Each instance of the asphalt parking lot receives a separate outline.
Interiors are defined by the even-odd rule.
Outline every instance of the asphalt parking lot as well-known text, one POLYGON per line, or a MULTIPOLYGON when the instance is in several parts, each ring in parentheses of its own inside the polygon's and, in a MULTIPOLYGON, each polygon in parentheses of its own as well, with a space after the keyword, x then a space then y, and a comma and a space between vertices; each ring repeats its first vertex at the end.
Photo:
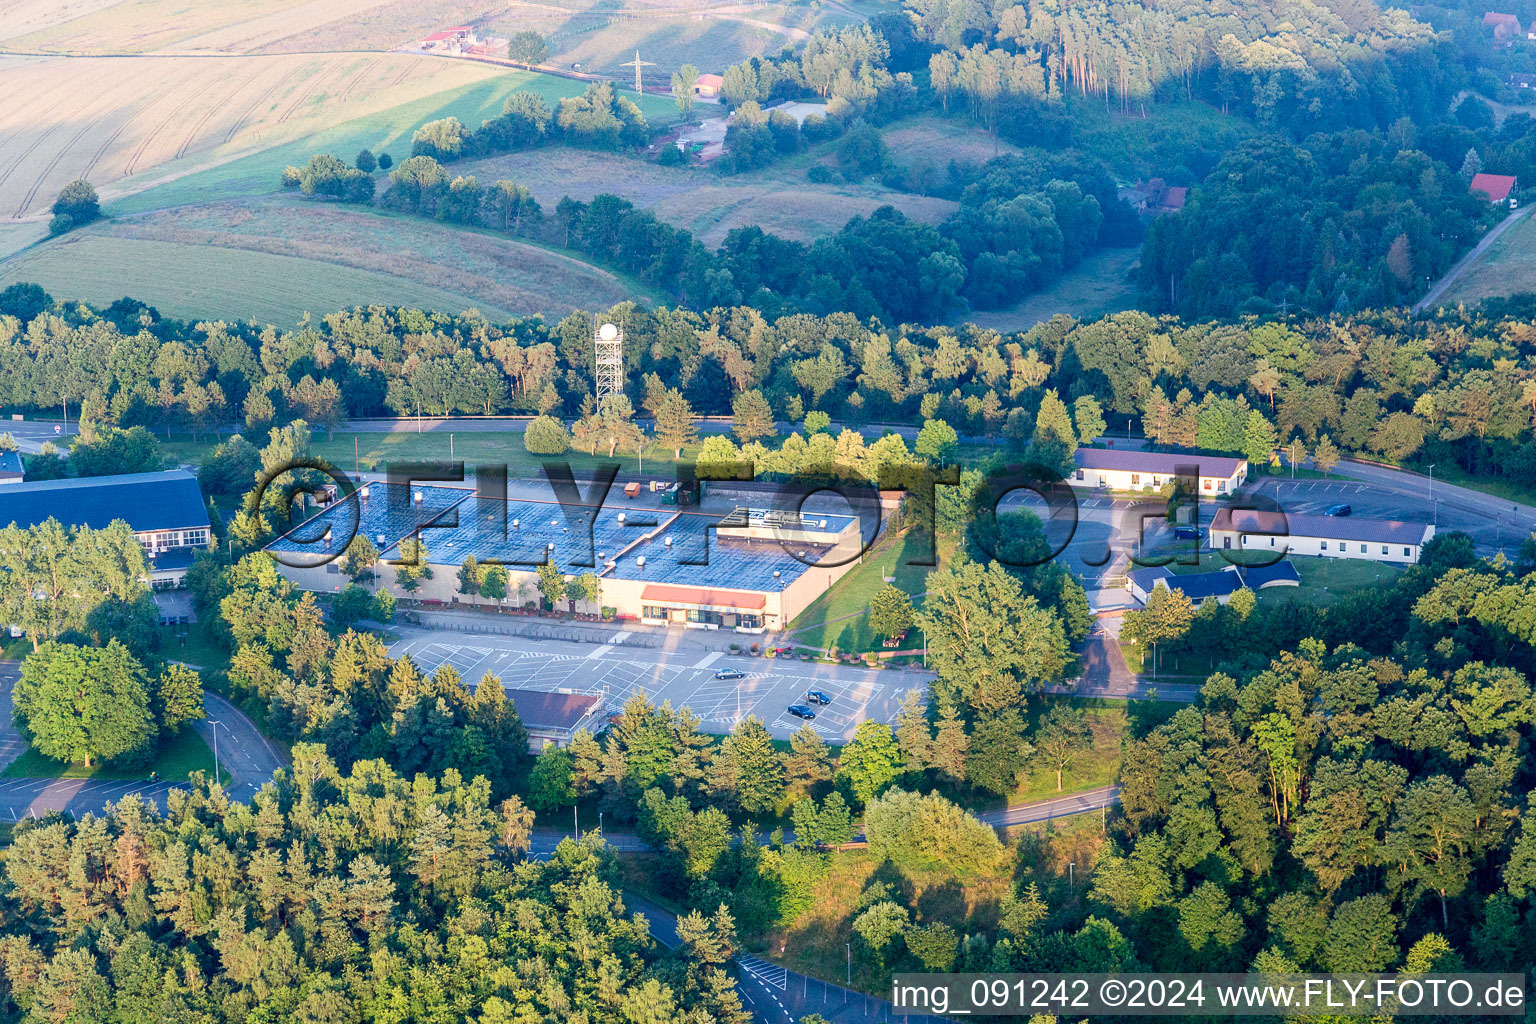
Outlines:
MULTIPOLYGON (((1512 556, 1536 524, 1525 522, 1511 512, 1496 512, 1492 515, 1459 502, 1453 490, 1436 488, 1437 496, 1433 502, 1385 489, 1370 483, 1347 479, 1329 480, 1293 480, 1282 477, 1269 477, 1262 480, 1251 492, 1277 501, 1286 513, 1322 515, 1333 505, 1349 504, 1354 517, 1436 523, 1437 532, 1463 531, 1473 538, 1480 553, 1488 557, 1501 550, 1512 556)), ((1208 504, 1202 508, 1202 520, 1207 522, 1217 506, 1208 504)))
POLYGON ((689 708, 702 719, 704 731, 724 734, 748 715, 758 715, 774 736, 786 739, 806 723, 786 712, 791 704, 803 703, 807 689, 820 689, 833 698, 829 706, 815 708, 817 717, 808 724, 831 743, 845 742, 864 718, 893 723, 906 690, 924 687, 926 675, 897 669, 873 670, 790 659, 741 656, 706 651, 682 641, 665 649, 630 647, 620 642, 596 646, 518 636, 456 633, 406 627, 390 650, 393 656, 408 655, 428 673, 450 663, 471 686, 489 671, 509 689, 566 690, 603 693, 608 710, 617 711, 634 693, 642 693, 655 703, 689 708), (744 678, 724 680, 714 678, 719 669, 740 670, 744 678))

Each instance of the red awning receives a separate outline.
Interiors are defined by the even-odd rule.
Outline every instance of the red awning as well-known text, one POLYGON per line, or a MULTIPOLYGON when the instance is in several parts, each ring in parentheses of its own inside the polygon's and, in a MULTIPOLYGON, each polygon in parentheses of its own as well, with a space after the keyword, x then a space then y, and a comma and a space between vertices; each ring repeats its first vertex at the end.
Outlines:
POLYGON ((642 600, 648 602, 682 604, 713 608, 729 608, 747 610, 757 610, 765 607, 766 599, 762 593, 747 593, 668 585, 647 585, 642 592, 642 600))

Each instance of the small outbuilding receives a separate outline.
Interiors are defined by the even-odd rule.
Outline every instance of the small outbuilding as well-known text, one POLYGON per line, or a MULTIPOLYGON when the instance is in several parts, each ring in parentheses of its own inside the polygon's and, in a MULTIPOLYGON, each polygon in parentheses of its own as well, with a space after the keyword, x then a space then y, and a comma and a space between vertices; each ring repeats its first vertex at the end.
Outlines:
POLYGON ((723 87, 723 77, 717 74, 707 73, 699 75, 694 85, 694 95, 705 98, 717 98, 720 94, 723 87))
POLYGON ((1477 173, 1472 179, 1469 187, 1472 192, 1485 194, 1488 202, 1494 204, 1508 202, 1514 206, 1519 181, 1516 176, 1485 173, 1477 173))

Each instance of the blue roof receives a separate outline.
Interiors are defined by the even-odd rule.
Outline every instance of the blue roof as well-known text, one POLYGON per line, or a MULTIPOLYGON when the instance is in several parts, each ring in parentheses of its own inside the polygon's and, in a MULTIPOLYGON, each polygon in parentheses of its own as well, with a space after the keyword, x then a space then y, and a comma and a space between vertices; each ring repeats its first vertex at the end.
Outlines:
POLYGON ((804 543, 723 538, 710 532, 726 516, 686 511, 678 514, 663 533, 626 552, 624 558, 608 575, 618 578, 664 584, 770 592, 782 591, 814 564, 826 548, 804 543), (637 560, 646 558, 642 567, 637 560))
POLYGON ((1220 597, 1230 595, 1243 587, 1242 581, 1236 572, 1225 570, 1174 576, 1167 581, 1167 586, 1181 591, 1191 600, 1202 600, 1209 597, 1220 597))
POLYGON ((1165 567, 1157 566, 1132 571, 1127 574, 1128 580, 1142 590, 1149 593, 1158 580, 1172 577, 1173 573, 1165 567))
MULTIPOLYGON (((558 504, 552 501, 481 498, 471 488, 422 484, 411 489, 374 482, 365 501, 360 492, 329 507, 268 546, 268 550, 335 555, 355 531, 370 538, 383 558, 393 557, 399 543, 419 529, 431 562, 440 565, 460 564, 467 557, 529 569, 547 560, 569 574, 592 572, 618 578, 660 583, 779 592, 810 568, 824 548, 812 544, 719 537, 712 530, 731 515, 662 509, 558 504), (329 529, 333 540, 329 547, 319 542, 329 529)), ((826 519, 833 532, 847 527, 853 517, 820 515, 808 519, 826 519)))
POLYGON ((1243 578, 1249 589, 1258 590, 1265 586, 1278 583, 1300 583, 1300 576, 1292 562, 1287 559, 1281 559, 1273 564, 1265 566, 1236 566, 1235 571, 1243 578))
POLYGON ((21 454, 15 450, 0 451, 0 475, 21 475, 24 471, 21 454))
POLYGON ((101 529, 118 519, 125 520, 136 533, 209 527, 210 521, 196 478, 184 469, 160 472, 37 481, 0 486, 0 523, 29 527, 53 518, 65 526, 101 529))

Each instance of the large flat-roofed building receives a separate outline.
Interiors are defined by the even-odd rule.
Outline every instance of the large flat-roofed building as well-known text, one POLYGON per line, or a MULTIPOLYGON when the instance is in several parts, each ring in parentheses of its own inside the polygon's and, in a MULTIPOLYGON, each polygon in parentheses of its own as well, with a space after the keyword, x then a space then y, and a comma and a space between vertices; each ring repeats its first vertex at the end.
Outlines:
POLYGON ((566 609, 590 613, 611 606, 618 616, 660 625, 759 632, 783 628, 856 563, 861 548, 858 518, 738 508, 729 514, 617 506, 564 505, 551 501, 501 498, 478 494, 471 488, 433 485, 411 488, 375 483, 332 505, 268 546, 287 576, 304 589, 335 592, 347 582, 337 561, 354 531, 368 538, 386 563, 399 557, 401 542, 419 532, 433 576, 412 593, 402 591, 390 566, 379 567, 385 583, 396 596, 442 605, 520 606, 538 600, 537 565, 547 559, 569 579, 591 572, 599 579, 600 600, 589 606, 571 599, 566 609), (503 563, 509 574, 508 597, 499 600, 460 594, 458 570, 471 555, 478 563, 503 563))
POLYGON ((1127 491, 1157 491, 1181 472, 1192 471, 1199 475, 1199 493, 1207 495, 1227 494, 1237 490, 1247 480, 1248 464, 1245 459, 1217 456, 1089 448, 1079 448, 1075 455, 1076 470, 1069 482, 1072 486, 1127 491))
POLYGON ((176 585, 183 577, 194 552, 211 544, 211 524, 196 477, 184 470, 26 482, 0 487, 0 525, 34 526, 53 518, 66 527, 102 529, 118 519, 125 521, 143 546, 152 566, 152 583, 157 586, 176 585))
POLYGON ((1259 510, 1220 508, 1214 516, 1209 529, 1209 545, 1213 550, 1282 551, 1291 557, 1301 556, 1345 558, 1402 563, 1417 563, 1423 546, 1434 536, 1436 529, 1433 524, 1353 517, 1309 515, 1259 510))
POLYGON ((0 451, 0 484, 12 484, 21 483, 24 479, 24 468, 20 452, 13 450, 0 451))

